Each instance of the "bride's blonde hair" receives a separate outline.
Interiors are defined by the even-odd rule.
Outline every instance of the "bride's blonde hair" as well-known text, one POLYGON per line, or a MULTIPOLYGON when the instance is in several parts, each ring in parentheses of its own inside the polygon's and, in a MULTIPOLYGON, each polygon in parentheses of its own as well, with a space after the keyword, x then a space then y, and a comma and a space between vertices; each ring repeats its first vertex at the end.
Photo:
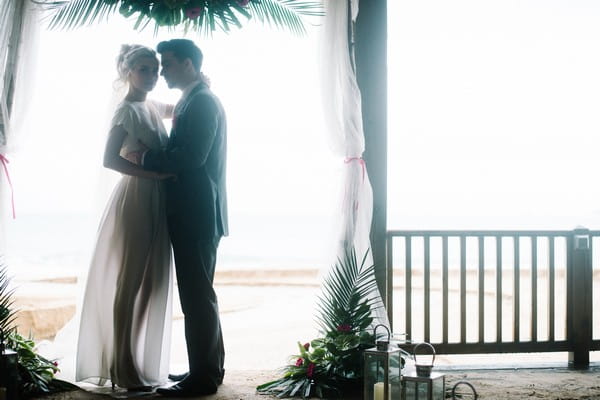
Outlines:
POLYGON ((121 46, 117 61, 118 80, 122 83, 126 83, 128 74, 140 58, 147 57, 151 57, 156 58, 156 53, 152 48, 137 44, 123 44, 121 46))

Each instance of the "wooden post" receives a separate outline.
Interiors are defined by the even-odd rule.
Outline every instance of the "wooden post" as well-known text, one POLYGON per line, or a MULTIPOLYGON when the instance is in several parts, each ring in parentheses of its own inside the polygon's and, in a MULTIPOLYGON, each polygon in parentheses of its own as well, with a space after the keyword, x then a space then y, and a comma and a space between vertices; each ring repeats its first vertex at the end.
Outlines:
POLYGON ((588 369, 590 364, 589 352, 591 348, 592 336, 592 303, 593 275, 589 232, 586 228, 574 229, 572 244, 569 270, 567 288, 568 319, 567 330, 568 339, 571 345, 571 350, 568 354, 568 363, 570 368, 579 369, 588 369))
POLYGON ((361 92, 363 125, 366 145, 364 156, 373 189, 373 217, 370 236, 377 281, 383 299, 386 305, 391 324, 392 321, 392 308, 391 275, 387 272, 386 261, 387 200, 387 4, 386 0, 360 0, 358 17, 354 27, 355 57, 357 80, 361 92))

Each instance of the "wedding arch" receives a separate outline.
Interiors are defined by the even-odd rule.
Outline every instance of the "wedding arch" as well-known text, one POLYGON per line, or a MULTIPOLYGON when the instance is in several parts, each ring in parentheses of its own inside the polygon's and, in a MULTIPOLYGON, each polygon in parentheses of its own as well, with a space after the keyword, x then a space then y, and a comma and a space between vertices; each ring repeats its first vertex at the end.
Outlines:
MULTIPOLYGON (((327 95, 324 104, 327 115, 329 142, 334 153, 342 158, 345 166, 343 187, 346 194, 342 200, 337 255, 352 245, 361 255, 369 249, 375 268, 379 289, 385 304, 391 303, 391 280, 387 277, 386 258, 387 139, 386 2, 377 2, 353 0, 332 0, 326 2, 327 27, 323 50, 323 80, 327 95)), ((319 13, 318 3, 293 0, 245 0, 209 2, 198 0, 172 0, 136 2, 125 0, 116 1, 74 0, 67 2, 44 0, 17 1, 7 0, 0 5, 0 40, 1 44, 0 63, 3 78, 0 84, 0 153, 1 171, 0 198, 8 200, 0 212, 4 218, 14 214, 9 168, 9 161, 12 141, 24 127, 26 121, 28 82, 22 76, 36 55, 31 52, 33 36, 27 30, 33 28, 38 6, 55 9, 50 26, 69 28, 93 23, 119 13, 136 19, 133 29, 143 29, 152 22, 155 29, 179 25, 206 35, 216 30, 229 30, 242 27, 245 22, 252 18, 269 25, 286 29, 299 34, 303 32, 302 15, 315 15, 319 13)))

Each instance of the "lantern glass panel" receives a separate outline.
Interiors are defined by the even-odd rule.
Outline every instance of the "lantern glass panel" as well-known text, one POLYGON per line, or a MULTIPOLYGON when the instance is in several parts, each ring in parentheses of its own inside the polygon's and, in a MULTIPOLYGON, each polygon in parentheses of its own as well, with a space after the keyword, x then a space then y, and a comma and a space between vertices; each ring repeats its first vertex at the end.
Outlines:
POLYGON ((401 394, 401 362, 399 350, 390 350, 386 351, 365 351, 365 369, 364 382, 365 386, 364 395, 364 400, 385 400, 400 398, 401 394), (387 399, 385 396, 385 386, 387 382, 387 399))
POLYGON ((432 385, 432 399, 444 399, 445 397, 445 377, 441 377, 433 380, 432 385))
POLYGON ((445 395, 445 378, 444 374, 436 373, 432 373, 430 377, 418 377, 414 371, 403 377, 403 399, 408 400, 443 400, 445 395))

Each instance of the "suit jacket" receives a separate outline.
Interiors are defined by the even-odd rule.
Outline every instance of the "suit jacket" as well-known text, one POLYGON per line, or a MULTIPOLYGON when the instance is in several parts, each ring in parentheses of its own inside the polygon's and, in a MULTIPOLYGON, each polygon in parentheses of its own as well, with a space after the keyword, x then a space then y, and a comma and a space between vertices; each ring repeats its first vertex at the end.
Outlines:
POLYGON ((166 150, 150 150, 144 155, 143 167, 149 170, 166 173, 175 173, 177 178, 167 180, 167 211, 170 219, 176 220, 179 224, 183 224, 187 234, 197 238, 213 239, 228 234, 226 182, 226 164, 227 128, 225 112, 219 100, 204 83, 199 83, 189 94, 177 104, 168 144, 166 150))

